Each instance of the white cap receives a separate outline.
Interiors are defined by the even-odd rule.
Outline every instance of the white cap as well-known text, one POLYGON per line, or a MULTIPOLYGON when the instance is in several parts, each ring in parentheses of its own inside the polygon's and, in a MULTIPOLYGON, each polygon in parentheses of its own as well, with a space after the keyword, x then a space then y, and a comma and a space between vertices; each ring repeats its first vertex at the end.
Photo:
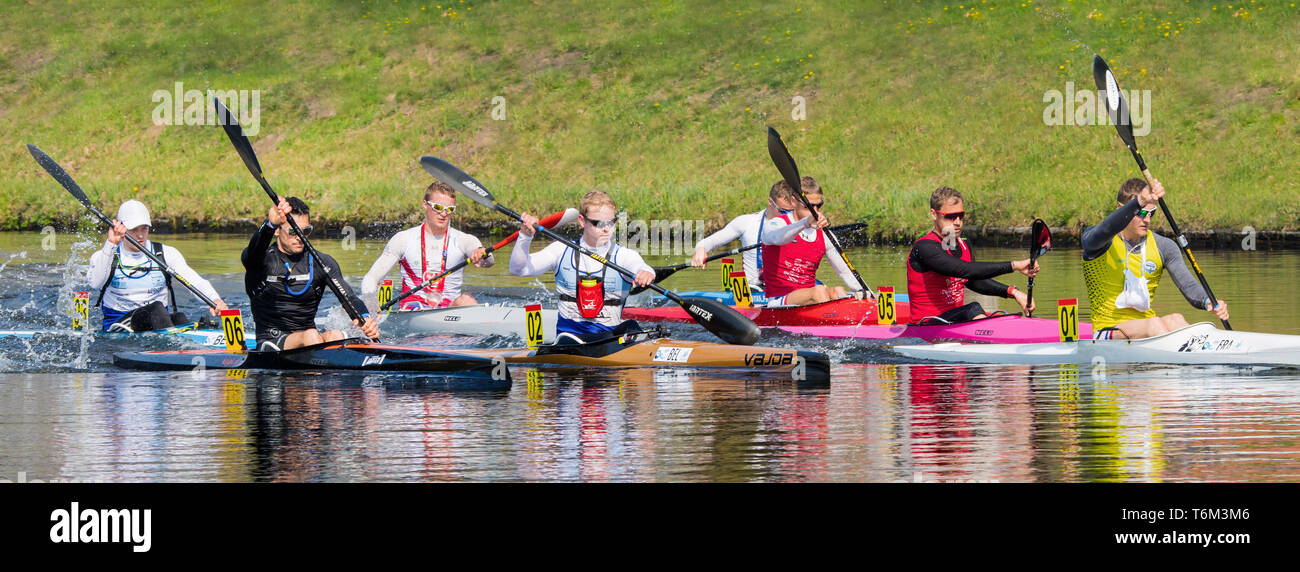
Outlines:
POLYGON ((133 229, 142 225, 146 225, 151 226, 150 214, 147 208, 142 202, 135 200, 129 200, 121 204, 117 212, 117 220, 121 221, 127 229, 133 229))

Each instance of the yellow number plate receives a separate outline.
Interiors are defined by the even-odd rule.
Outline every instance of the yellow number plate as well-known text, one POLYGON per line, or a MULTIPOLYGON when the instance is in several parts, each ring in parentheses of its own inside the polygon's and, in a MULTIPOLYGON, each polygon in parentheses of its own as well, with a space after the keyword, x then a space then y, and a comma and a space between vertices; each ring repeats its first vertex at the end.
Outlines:
POLYGON ((246 349, 246 341, 244 335, 244 328, 242 324, 242 311, 238 309, 220 310, 223 333, 227 352, 234 353, 245 353, 246 349))
POLYGON ((528 347, 536 347, 544 341, 544 331, 542 317, 540 312, 541 308, 540 304, 534 304, 525 306, 526 314, 526 338, 528 347))
POLYGON ((75 292, 73 314, 72 328, 75 332, 85 330, 88 323, 88 308, 89 292, 80 292, 75 292))
MULTIPOLYGON (((393 283, 392 280, 384 280, 381 284, 378 291, 378 302, 381 308, 392 300, 393 283)), ((383 311, 388 312, 392 308, 383 311)))
POLYGON ((1060 299, 1058 302, 1058 321, 1060 338, 1062 342, 1070 342, 1078 340, 1077 299, 1060 299))
POLYGON ((752 307, 752 300, 746 275, 743 271, 731 272, 729 288, 733 294, 735 306, 741 308, 748 308, 752 307))
POLYGON ((896 318, 896 311, 893 287, 878 287, 878 293, 877 306, 878 324, 883 325, 891 325, 895 324, 896 318))

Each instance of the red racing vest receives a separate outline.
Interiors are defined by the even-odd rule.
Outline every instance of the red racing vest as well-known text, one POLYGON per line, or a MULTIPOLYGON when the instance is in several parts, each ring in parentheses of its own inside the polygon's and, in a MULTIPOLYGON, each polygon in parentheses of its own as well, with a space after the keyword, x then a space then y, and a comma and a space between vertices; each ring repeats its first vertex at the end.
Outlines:
MULTIPOLYGON (((762 268, 761 273, 765 290, 765 296, 770 299, 783 296, 796 290, 812 287, 816 284, 816 272, 826 249, 822 230, 818 229, 814 239, 810 241, 804 239, 801 232, 792 242, 782 245, 765 245, 762 249, 762 268)), ((782 215, 781 219, 792 225, 791 215, 782 215)))
MULTIPOLYGON (((964 292, 966 279, 945 276, 933 271, 919 272, 913 268, 909 257, 906 262, 907 285, 912 321, 916 322, 926 317, 937 316, 944 312, 964 305, 964 292)), ((960 259, 971 263, 971 253, 964 240, 959 238, 958 242, 961 250, 960 259)), ((942 242, 941 237, 932 231, 916 242, 931 241, 942 242)))

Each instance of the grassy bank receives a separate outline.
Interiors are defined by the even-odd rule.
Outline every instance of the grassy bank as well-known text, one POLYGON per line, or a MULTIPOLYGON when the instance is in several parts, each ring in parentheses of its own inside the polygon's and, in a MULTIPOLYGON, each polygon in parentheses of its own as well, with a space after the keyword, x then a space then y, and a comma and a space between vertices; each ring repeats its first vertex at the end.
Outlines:
MULTIPOLYGON (((1045 126, 1045 91, 1090 88, 1092 52, 1112 60, 1123 88, 1152 90, 1152 130, 1138 141, 1152 169, 1170 190, 1169 204, 1186 229, 1292 230, 1300 226, 1300 152, 1300 11, 1289 1, 1208 4, 1177 2, 820 2, 768 3, 626 2, 356 2, 5 4, 0 22, 0 162, 0 227, 13 229, 68 222, 80 209, 31 159, 22 143, 36 143, 63 165, 107 212, 127 197, 141 198, 160 216, 200 226, 262 216, 266 200, 216 126, 154 126, 154 90, 191 89, 260 90, 260 132, 253 140, 270 183, 283 194, 303 195, 320 217, 339 223, 415 220, 419 192, 430 180, 414 160, 425 153, 442 156, 472 174, 516 210, 556 211, 593 186, 610 190, 634 218, 704 219, 716 224, 758 207, 777 176, 765 153, 763 126, 779 128, 804 172, 824 181, 833 218, 864 220, 878 237, 909 237, 926 227, 925 200, 934 187, 947 184, 965 192, 975 225, 1019 226, 1038 215, 1054 226, 1075 227, 1101 219, 1120 181, 1135 174, 1132 162, 1109 126, 1045 126), (806 121, 792 120, 793 97, 806 101, 806 121)), ((474 206, 465 210, 464 221, 500 218, 474 206)))

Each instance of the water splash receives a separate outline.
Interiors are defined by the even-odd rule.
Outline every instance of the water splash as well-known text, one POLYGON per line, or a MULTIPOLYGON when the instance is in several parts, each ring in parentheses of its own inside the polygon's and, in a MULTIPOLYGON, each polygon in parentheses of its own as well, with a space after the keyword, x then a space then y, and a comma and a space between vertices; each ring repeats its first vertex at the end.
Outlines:
POLYGON ((1063 9, 1053 7, 1041 10, 1038 13, 1044 20, 1054 24, 1063 31, 1067 39, 1082 47, 1087 50, 1085 53, 1091 53, 1095 54, 1099 52, 1091 47, 1087 42, 1081 39, 1073 30, 1071 20, 1069 16, 1063 9))
MULTIPOLYGON (((56 310, 59 315, 70 317, 73 313, 75 292, 78 286, 86 285, 85 279, 89 266, 89 258, 96 243, 94 239, 86 237, 79 233, 75 235, 78 239, 70 248, 68 258, 64 265, 63 281, 60 285, 56 306, 56 310)), ((86 369, 89 361, 89 346, 93 336, 91 324, 87 320, 80 338, 79 350, 72 362, 72 367, 79 369, 86 369)))
POLYGON ((17 253, 10 255, 8 259, 2 264, 0 264, 0 272, 3 272, 6 267, 16 258, 27 259, 27 251, 22 251, 17 253))

